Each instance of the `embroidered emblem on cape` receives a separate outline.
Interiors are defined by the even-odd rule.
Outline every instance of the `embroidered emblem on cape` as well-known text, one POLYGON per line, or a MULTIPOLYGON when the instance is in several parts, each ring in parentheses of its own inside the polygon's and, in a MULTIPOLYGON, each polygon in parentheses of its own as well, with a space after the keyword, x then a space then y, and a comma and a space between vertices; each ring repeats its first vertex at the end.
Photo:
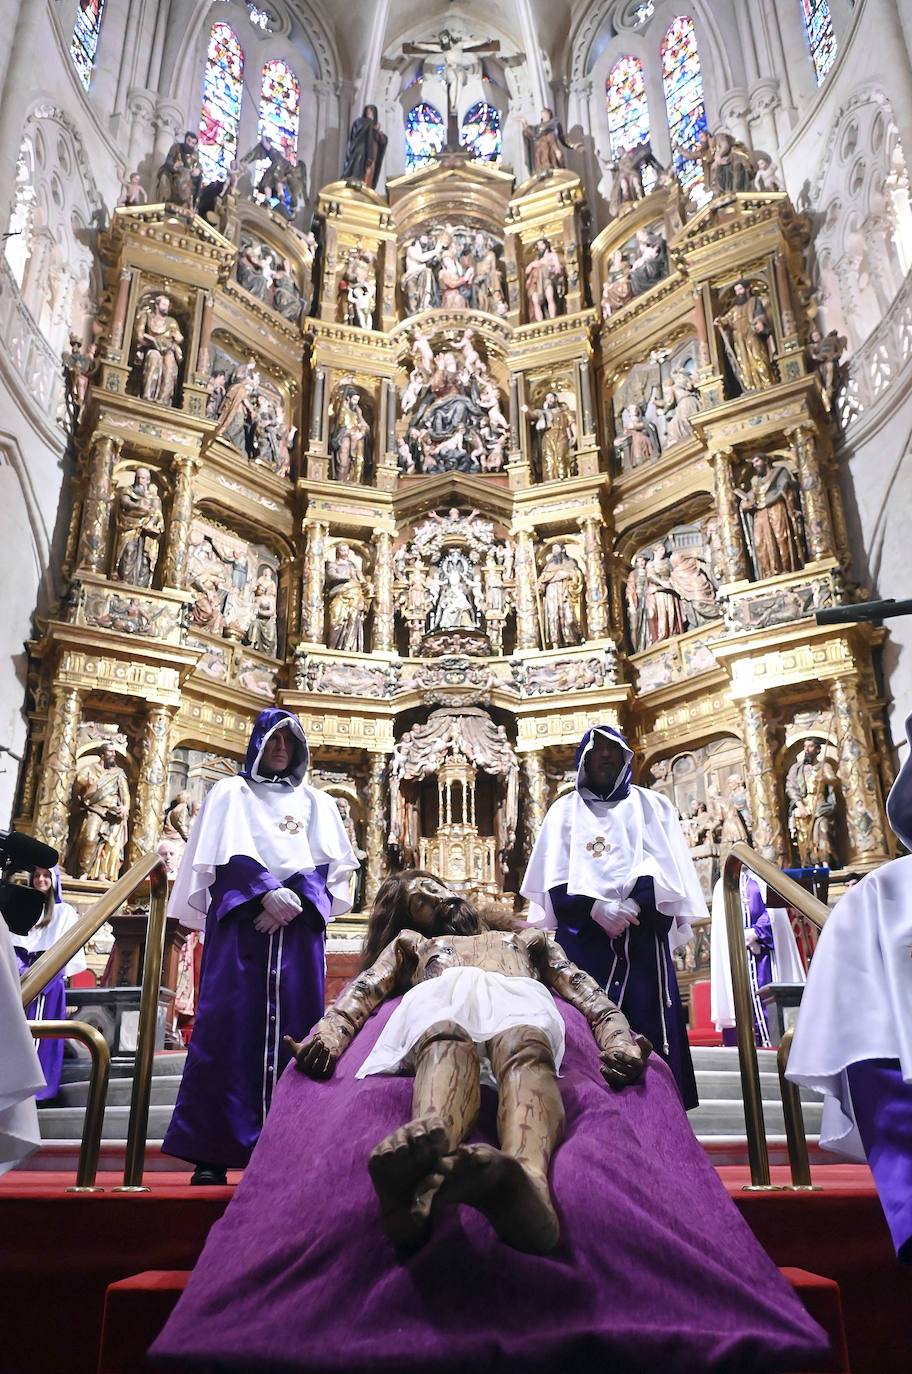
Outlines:
POLYGON ((592 857, 599 857, 604 853, 608 853, 611 849, 611 845, 606 841, 604 836, 595 836, 595 840, 586 844, 586 850, 590 852, 592 857))
POLYGON ((305 828, 303 822, 290 815, 286 815, 278 827, 282 831, 293 835, 298 833, 305 828))

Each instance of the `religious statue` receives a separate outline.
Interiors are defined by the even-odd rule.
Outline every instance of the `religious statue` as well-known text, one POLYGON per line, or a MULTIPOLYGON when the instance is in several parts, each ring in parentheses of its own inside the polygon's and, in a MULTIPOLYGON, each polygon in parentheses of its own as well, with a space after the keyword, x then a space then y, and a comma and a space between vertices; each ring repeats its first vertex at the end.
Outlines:
POLYGON ((643 650, 683 632, 684 624, 681 597, 674 584, 672 565, 663 542, 653 546, 651 558, 641 553, 634 561, 634 566, 627 580, 626 595, 631 636, 636 651, 643 650))
POLYGON ((556 392, 550 391, 545 395, 540 409, 528 411, 538 442, 540 454, 541 480, 546 482, 564 480, 571 476, 572 460, 577 438, 577 434, 574 416, 565 402, 558 398, 556 392))
POLYGON ((702 401, 700 393, 690 373, 685 368, 674 368, 671 377, 664 382, 662 404, 666 419, 665 450, 692 437, 694 432, 689 419, 702 409, 702 401))
POLYGON ((271 285, 273 260, 271 254, 260 244, 251 240, 243 240, 237 257, 236 272, 238 283, 258 299, 265 302, 271 285))
POLYGON ((581 624, 581 597, 583 578, 578 563, 567 553, 564 543, 556 542, 551 547, 539 574, 538 583, 541 596, 541 616, 544 647, 555 648, 578 645, 583 639, 581 624))
POLYGON ((692 629, 720 618, 723 613, 717 598, 716 589, 704 565, 694 553, 678 548, 670 554, 671 584, 679 597, 687 628, 692 629))
POLYGON ((217 414, 217 422, 212 434, 212 440, 222 438, 235 448, 251 457, 255 455, 255 408, 254 399, 258 394, 259 376, 255 369, 255 363, 251 360, 246 363, 240 364, 233 375, 231 383, 224 392, 217 414))
POLYGON ((529 315, 532 321, 541 321, 545 318, 555 319, 560 312, 566 292, 566 275, 559 256, 552 248, 549 240, 543 237, 536 241, 536 255, 527 265, 525 271, 525 281, 529 315))
POLYGON ((126 169, 116 169, 118 180, 122 188, 117 201, 117 206, 135 206, 147 203, 148 197, 141 183, 139 171, 135 171, 126 176, 126 169))
POLYGON ((299 159, 295 164, 262 135, 256 146, 240 159, 240 168, 255 162, 261 167, 254 190, 254 199, 263 202, 269 208, 273 208, 293 219, 307 197, 307 171, 305 163, 299 159))
POLYGON ((78 827, 73 849, 75 875, 81 879, 115 882, 119 872, 126 842, 130 797, 126 774, 117 763, 115 745, 107 740, 86 769, 78 775, 74 790, 74 800, 78 827))
POLYGON ((158 556, 160 539, 164 526, 161 501, 152 482, 150 470, 142 467, 135 469, 133 486, 118 489, 115 499, 115 539, 111 578, 140 587, 150 587, 158 556))
POLYGON ((160 294, 138 314, 135 337, 136 343, 134 362, 141 367, 141 394, 143 399, 165 406, 173 406, 179 370, 184 355, 181 348, 183 336, 176 320, 170 313, 170 298, 160 294))
POLYGON ((79 335, 69 334, 69 348, 62 355, 67 410, 71 419, 76 420, 84 402, 89 383, 99 366, 96 356, 97 352, 97 345, 93 343, 84 351, 79 335))
POLYGON ((415 314, 430 309, 440 302, 435 268, 439 265, 441 242, 427 233, 409 241, 406 246, 404 269, 400 278, 400 285, 407 315, 415 314))
POLYGON ((722 130, 713 135, 713 154, 710 172, 710 180, 708 184, 714 196, 736 192, 745 192, 751 190, 755 173, 750 155, 746 147, 726 131, 722 130))
POLYGON ((768 154, 754 150, 754 156, 756 168, 753 184, 754 189, 761 192, 782 192, 782 187, 778 178, 778 170, 774 161, 768 154))
MULTIPOLYGON (((360 845, 349 798, 332 793, 333 800, 336 806, 353 852, 361 865, 368 856, 366 851, 360 845)), ((361 893, 363 885, 363 868, 359 867, 350 873, 348 877, 352 906, 352 910, 359 910, 361 905, 361 893)))
POLYGON ((820 379, 822 400, 828 412, 832 411, 833 404, 840 382, 840 359, 847 346, 846 336, 841 336, 836 329, 831 330, 823 337, 817 328, 811 330, 807 351, 808 355, 820 379))
POLYGON ((743 391, 757 390, 776 384, 770 356, 771 325, 761 298, 753 292, 750 282, 740 278, 733 286, 734 300, 728 311, 714 319, 714 323, 720 331, 737 381, 743 391))
POLYGON ((714 154, 713 141, 707 129, 703 128, 699 133, 696 148, 688 148, 680 144, 673 144, 673 151, 685 161, 700 163, 704 189, 709 193, 712 188, 712 167, 714 154))
POLYGON ((607 278, 603 284, 600 304, 603 319, 606 323, 611 315, 631 300, 634 293, 630 278, 630 263, 628 258, 619 247, 613 253, 607 278))
POLYGON ((747 545, 752 560, 755 576, 758 580, 785 572, 797 571, 803 566, 801 525, 802 519, 794 476, 784 463, 774 465, 766 454, 756 454, 750 460, 753 471, 748 492, 736 488, 747 545))
POLYGON ((566 140, 560 121, 555 118, 552 110, 546 107, 541 110, 540 123, 531 126, 524 120, 522 121, 523 135, 527 143, 532 174, 542 173, 551 169, 564 167, 565 163, 563 149, 568 148, 575 151, 582 151, 583 143, 566 140))
POLYGON ((271 579, 262 578, 257 581, 254 591, 253 615, 245 637, 245 642, 254 649, 275 659, 277 653, 276 588, 271 579))
POLYGON ((444 83, 447 91, 448 119, 458 117, 460 95, 470 75, 481 74, 480 57, 499 52, 500 45, 498 40, 485 40, 471 45, 445 28, 439 33, 437 41, 409 42, 403 44, 403 52, 407 55, 427 55, 425 76, 436 76, 438 69, 442 66, 444 83))
POLYGON ((647 647, 646 620, 646 597, 648 580, 646 569, 648 560, 645 554, 641 553, 635 557, 625 585, 625 597, 627 609, 630 637, 634 652, 639 652, 647 647))
POLYGON ((343 319, 348 324, 362 330, 372 330, 376 299, 376 278, 375 267, 376 255, 370 250, 356 246, 350 249, 338 283, 338 291, 343 297, 343 319))
POLYGON ((365 646, 364 626, 372 595, 371 588, 349 546, 342 542, 336 545, 333 557, 326 563, 325 580, 328 596, 329 648, 362 652, 365 646))
POLYGON ((834 829, 837 800, 836 775, 832 765, 826 757, 821 757, 820 744, 816 738, 806 738, 803 743, 803 752, 787 772, 785 787, 788 809, 789 830, 796 848, 799 863, 803 866, 822 865, 834 868, 837 862, 834 829))
POLYGON ((329 436, 329 450, 331 457, 330 475, 332 479, 340 482, 360 484, 364 479, 365 461, 369 458, 370 428, 361 408, 361 400, 358 391, 352 388, 343 388, 337 411, 329 436))
POLYGON ((446 237, 440 241, 440 262, 437 274, 437 281, 440 298, 440 306, 445 309, 466 308, 470 302, 472 278, 474 269, 471 263, 458 260, 450 239, 446 237))
POLYGON ((190 828, 198 810, 198 804, 193 802, 190 791, 181 790, 176 795, 164 818, 162 834, 167 835, 175 835, 185 842, 189 839, 190 828))
POLYGON ((429 590, 434 599, 430 615, 429 630, 478 629, 481 623, 481 600, 479 574, 467 554, 463 550, 452 549, 446 552, 435 569, 436 577, 429 590))
POLYGON ((198 134, 188 130, 182 142, 174 142, 169 149, 164 162, 158 172, 158 197, 160 201, 191 209, 195 206, 202 182, 202 172, 198 152, 198 134))
POLYGON ((751 843, 750 822, 750 813, 746 787, 743 778, 733 774, 726 781, 726 795, 718 797, 718 802, 721 819, 719 840, 724 849, 738 842, 751 843))
POLYGON ((661 450, 661 443, 656 426, 644 416, 642 406, 632 403, 621 411, 622 435, 617 438, 614 445, 620 457, 622 469, 626 471, 659 458, 661 450))
POLYGON ((487 234, 482 231, 476 231, 474 239, 474 269, 471 304, 476 309, 501 316, 506 314, 508 309, 504 279, 494 240, 487 234))
POLYGON ((376 191, 387 143, 387 135, 380 129, 377 106, 370 104, 365 106, 361 116, 355 119, 351 126, 342 174, 342 180, 356 182, 376 191))
POLYGON ((630 266, 630 283, 634 297, 642 294, 667 276, 669 269, 666 239, 659 233, 642 229, 637 232, 636 238, 638 251, 630 266))

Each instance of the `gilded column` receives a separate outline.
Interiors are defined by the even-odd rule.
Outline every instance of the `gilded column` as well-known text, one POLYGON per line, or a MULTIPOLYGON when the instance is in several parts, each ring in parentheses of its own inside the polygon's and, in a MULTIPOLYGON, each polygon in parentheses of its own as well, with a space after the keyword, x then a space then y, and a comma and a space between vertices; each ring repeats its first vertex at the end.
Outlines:
POLYGON ((544 756, 542 750, 536 749, 520 756, 527 795, 524 823, 523 847, 526 858, 530 855, 544 820, 547 806, 547 782, 544 769, 544 756))
POLYGON ((77 569, 98 573, 104 568, 106 535, 110 522, 114 464, 119 453, 119 446, 111 437, 101 436, 95 440, 90 453, 88 467, 88 484, 83 504, 81 528, 77 556, 77 569))
POLYGON ((775 769, 771 737, 771 729, 763 702, 752 699, 745 699, 739 703, 741 715, 746 766, 751 806, 753 845, 763 857, 783 867, 788 863, 788 846, 786 830, 783 825, 779 786, 775 769))
POLYGON ((166 800, 166 792, 170 746, 170 727, 172 712, 169 707, 152 707, 148 712, 133 807, 131 831, 127 852, 127 866, 132 865, 142 854, 153 852, 160 839, 166 800))
POLYGON ((714 490, 716 510, 719 518, 725 580, 731 582, 746 579, 749 575, 747 554, 737 498, 735 493, 731 468, 733 449, 722 449, 710 454, 710 460, 714 475, 714 490))
POLYGON ((870 864, 882 862, 890 857, 885 817, 876 775, 873 743, 866 716, 859 702, 864 702, 857 674, 835 679, 830 685, 830 696, 835 714, 839 756, 838 770, 844 798, 849 854, 844 858, 848 866, 860 861, 870 864))
POLYGON ((592 434, 594 430, 594 421, 592 407, 592 393, 589 361, 585 359, 578 362, 580 393, 582 404, 582 433, 586 435, 592 434))
POLYGON ((694 323, 698 341, 698 357, 700 369, 708 369, 711 363, 706 318, 703 303, 702 290, 696 290, 693 294, 693 301, 694 323))
POLYGON ((213 298, 208 293, 204 298, 201 318, 200 333, 196 370, 199 373, 208 375, 210 368, 210 346, 213 323, 213 298))
POLYGON ((520 449, 520 410, 519 379, 516 374, 511 374, 509 380, 509 414, 510 436, 510 448, 514 453, 520 449))
POLYGON ((783 254, 777 254, 774 264, 782 327, 784 339, 792 339, 796 334, 796 323, 792 300, 791 289, 787 265, 783 254))
POLYGON ((372 649, 389 650, 393 648, 394 610, 393 603, 392 536, 387 530, 376 531, 373 539, 374 559, 374 611, 372 649))
POLYGON ((874 743, 874 756, 878 767, 883 797, 887 797, 896 777, 888 734, 885 722, 879 711, 871 720, 872 735, 874 743))
POLYGON ((308 521, 306 525, 306 542, 303 584, 303 600, 302 615, 304 638, 311 643, 323 643, 325 619, 324 612, 324 590, 325 542, 329 525, 320 521, 308 521))
POLYGON ((123 345, 126 316, 132 274, 129 269, 121 269, 118 280, 117 290, 115 298, 111 326, 110 343, 112 350, 120 350, 123 345))
POLYGON ((388 830, 387 809, 388 788, 384 786, 386 774, 386 758, 381 755, 372 755, 371 762, 365 844, 367 852, 363 904, 365 909, 371 907, 384 875, 386 846, 388 830))
POLYGON ((187 584, 190 527, 194 505, 194 477, 198 467, 198 460, 192 457, 176 457, 172 460, 171 469, 174 475, 174 492, 167 534, 163 572, 163 586, 184 590, 187 584))
POLYGON ((312 408, 310 432, 310 440, 316 442, 321 442, 323 434, 323 413, 325 374, 321 367, 316 367, 314 374, 314 383, 312 397, 312 408))
POLYGON ((538 649, 540 640, 537 582, 531 531, 519 529, 515 534, 515 597, 517 624, 517 649, 538 649))
POLYGON ((396 434, 397 402, 398 396, 397 387, 393 381, 387 381, 385 390, 386 400, 386 413, 385 417, 386 427, 386 453, 391 454, 396 454, 396 434))
POLYGON ((604 567, 601 537, 602 521, 596 516, 585 516, 578 521, 584 540, 587 621, 589 638, 602 637, 608 633, 608 591, 604 567))
POLYGON ((81 713, 81 693, 71 687, 59 686, 53 689, 35 820, 36 837, 57 848, 64 863, 68 834, 70 801, 76 774, 77 750, 77 735, 81 713))
POLYGON ((836 551, 827 493, 823 482, 817 448, 816 433, 811 426, 803 425, 787 432, 787 436, 792 444, 796 459, 809 556, 812 561, 834 556, 836 551))

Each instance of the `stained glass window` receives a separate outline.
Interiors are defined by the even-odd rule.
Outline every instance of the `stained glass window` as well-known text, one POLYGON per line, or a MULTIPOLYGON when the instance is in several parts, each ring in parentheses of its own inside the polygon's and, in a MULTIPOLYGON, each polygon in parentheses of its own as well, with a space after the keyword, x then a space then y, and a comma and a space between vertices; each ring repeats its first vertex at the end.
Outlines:
MULTIPOLYGON (((673 147, 680 145, 691 151, 696 149, 699 135, 707 126, 703 95, 703 84, 695 30, 692 19, 686 16, 677 16, 667 30, 661 48, 663 83, 669 129, 673 147)), ((673 162, 682 186, 698 198, 707 191, 703 186, 702 166, 700 160, 688 160, 675 150, 673 162)))
POLYGON ((646 3, 642 3, 638 5, 633 15, 633 22, 635 27, 639 27, 646 23, 652 16, 655 10, 655 6, 652 0, 646 0, 646 3))
POLYGON ((199 132, 199 155, 205 183, 225 178, 229 164, 236 158, 243 86, 242 81, 244 54, 237 37, 229 26, 223 23, 215 23, 212 27, 208 44, 199 132))
MULTIPOLYGON (((640 60, 634 56, 623 56, 616 61, 606 81, 606 94, 610 153, 613 157, 650 139, 650 122, 643 69, 640 60)), ((656 171, 648 166, 643 173, 644 190, 648 193, 656 185, 656 171)))
POLYGON ((424 101, 413 108, 406 117, 406 156, 405 161, 406 171, 426 165, 435 160, 445 141, 444 121, 439 111, 424 101))
POLYGON ((837 44, 829 8, 828 0, 801 0, 801 4, 806 34, 814 66, 817 85, 821 84, 830 69, 837 53, 837 44))
POLYGON ((80 4, 77 11, 71 46, 71 55, 84 87, 89 90, 98 45, 100 29, 105 0, 87 0, 86 4, 80 4))
POLYGON ((266 63, 263 70, 262 91, 259 112, 258 137, 267 139, 272 146, 279 149, 291 162, 296 161, 300 106, 300 86, 293 72, 284 61, 277 60, 266 63))
POLYGON ((497 160, 501 157, 502 145, 500 113, 493 107, 484 102, 477 102, 467 112, 462 122, 460 141, 475 158, 487 160, 497 160))

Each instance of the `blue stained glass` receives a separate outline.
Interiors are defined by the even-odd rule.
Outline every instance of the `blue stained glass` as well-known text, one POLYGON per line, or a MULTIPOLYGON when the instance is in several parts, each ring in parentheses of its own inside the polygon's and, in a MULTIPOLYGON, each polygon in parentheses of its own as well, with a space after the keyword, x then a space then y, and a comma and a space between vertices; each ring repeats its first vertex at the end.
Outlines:
POLYGON ((267 63, 263 69, 262 91, 259 112, 258 137, 267 139, 272 146, 279 149, 292 163, 296 160, 300 110, 300 86, 293 72, 284 61, 276 60, 267 63))
POLYGON ((71 56, 84 87, 88 90, 90 86, 99 38, 99 34, 105 0, 87 0, 86 4, 80 4, 77 11, 71 45, 71 56))
POLYGON ((837 54, 837 44, 829 8, 828 0, 801 0, 802 11, 806 35, 813 61, 817 85, 821 84, 830 69, 837 54))
POLYGON ((493 107, 484 102, 478 102, 469 109, 462 122, 460 141, 476 159, 496 161, 500 159, 502 148, 501 122, 499 112, 493 107))
POLYGON ((406 171, 427 165, 436 160, 445 140, 444 120, 439 111, 427 103, 423 102, 412 109, 406 117, 406 152, 405 163, 406 171))
POLYGON ((210 33, 203 87, 203 98, 199 129, 199 157, 205 182, 224 180, 229 164, 237 157, 238 135, 243 87, 242 82, 244 55, 238 39, 231 28, 223 23, 214 23, 210 33))
MULTIPOLYGON (((650 121, 642 63, 634 56, 623 56, 616 61, 606 81, 606 96, 610 153, 613 157, 650 139, 650 121)), ((643 174, 644 189, 648 192, 654 187, 657 177, 654 168, 648 166, 643 174)))
MULTIPOLYGON (((696 148, 699 135, 707 126, 703 95, 702 74, 693 20, 685 15, 673 20, 666 32, 661 48, 663 84, 668 122, 672 145, 682 145, 690 150, 696 148)), ((692 192, 704 192, 702 166, 699 160, 687 160, 676 151, 674 155, 675 168, 683 188, 692 192)))

